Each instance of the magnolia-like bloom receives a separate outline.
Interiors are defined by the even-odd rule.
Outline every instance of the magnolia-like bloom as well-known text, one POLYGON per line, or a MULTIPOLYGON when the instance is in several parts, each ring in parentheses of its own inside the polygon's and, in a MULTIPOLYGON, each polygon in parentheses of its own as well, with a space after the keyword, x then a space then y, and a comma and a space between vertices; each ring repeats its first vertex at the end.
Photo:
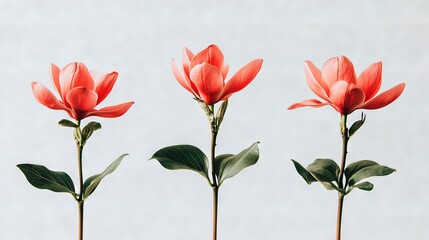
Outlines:
POLYGON ((288 108, 289 110, 304 106, 319 107, 326 105, 330 105, 338 112, 343 115, 347 115, 358 109, 378 109, 386 106, 398 98, 401 94, 405 87, 405 83, 401 83, 390 89, 376 96, 380 88, 382 80, 382 62, 377 62, 372 64, 368 67, 356 78, 354 67, 351 61, 345 56, 331 58, 326 62, 321 71, 310 61, 306 61, 305 66, 305 72, 307 84, 312 91, 326 102, 322 102, 316 99, 309 99, 302 102, 293 104, 288 108))
POLYGON ((173 74, 180 84, 197 98, 203 101, 208 105, 214 104, 220 101, 228 99, 232 94, 241 90, 244 88, 254 79, 261 68, 263 60, 261 59, 257 59, 252 61, 243 67, 225 84, 225 80, 229 70, 229 66, 224 63, 224 57, 222 51, 215 45, 210 45, 195 55, 188 49, 184 47, 182 59, 182 68, 179 67, 175 59, 172 60, 172 66, 173 74))
POLYGON ((73 119, 80 120, 90 116, 96 116, 110 118, 118 117, 127 112, 134 102, 128 102, 113 106, 105 107, 98 110, 94 108, 107 97, 114 85, 118 76, 118 72, 113 72, 106 74, 94 74, 89 72, 87 68, 83 63, 73 62, 61 69, 57 66, 51 63, 50 70, 53 84, 61 99, 57 99, 54 94, 41 83, 37 82, 32 82, 32 88, 34 95, 38 102, 51 109, 58 110, 65 110, 73 119))

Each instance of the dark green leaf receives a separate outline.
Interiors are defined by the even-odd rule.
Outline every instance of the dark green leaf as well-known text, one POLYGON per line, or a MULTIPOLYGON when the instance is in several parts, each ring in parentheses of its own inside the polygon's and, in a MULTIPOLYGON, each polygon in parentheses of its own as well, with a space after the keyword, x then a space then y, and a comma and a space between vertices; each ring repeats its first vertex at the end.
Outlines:
POLYGON ((361 190, 370 191, 373 189, 374 185, 372 183, 365 181, 366 182, 362 182, 355 185, 353 187, 361 189, 361 190))
POLYGON ((86 141, 89 139, 94 131, 101 129, 101 124, 93 121, 89 123, 83 128, 81 133, 82 137, 81 144, 82 146, 85 145, 86 141))
POLYGON ((250 166, 255 164, 259 158, 259 150, 257 144, 260 142, 256 142, 236 155, 227 154, 221 155, 215 158, 215 171, 217 174, 219 181, 219 185, 221 185, 223 181, 234 176, 244 169, 250 166))
POLYGON ((369 160, 359 160, 361 161, 357 161, 350 164, 345 168, 344 173, 346 177, 346 181, 347 183, 351 176, 360 170, 367 167, 372 166, 379 165, 377 162, 369 160))
POLYGON ((77 124, 72 122, 72 121, 65 119, 61 119, 63 120, 60 120, 58 124, 62 126, 67 127, 77 128, 78 126, 77 124))
POLYGON ((370 177, 377 176, 383 176, 388 175, 394 172, 396 170, 386 166, 378 165, 373 165, 361 169, 352 175, 349 180, 348 183, 349 187, 354 185, 363 179, 370 177))
POLYGON ((170 170, 184 169, 192 170, 197 172, 209 180, 208 171, 208 160, 205 154, 201 150, 194 146, 190 145, 176 145, 163 148, 157 151, 151 158, 152 159, 158 160, 163 167, 170 170))
POLYGON ((101 173, 90 177, 84 182, 83 189, 83 199, 85 199, 89 197, 95 190, 103 179, 104 177, 114 172, 120 164, 124 157, 128 155, 129 154, 124 154, 120 156, 115 160, 101 173))
POLYGON ((319 181, 322 182, 333 182, 331 181, 337 182, 339 172, 339 168, 337 164, 334 160, 330 159, 317 159, 305 169, 309 172, 319 181))
POLYGON ((365 116, 362 112, 361 119, 353 123, 349 130, 349 137, 350 137, 364 124, 365 120, 365 116))
POLYGON ((23 172, 23 173, 27 179, 30 184, 37 188, 42 189, 47 189, 56 192, 64 192, 69 193, 75 196, 75 190, 74 185, 72 180, 68 174, 64 172, 52 171, 41 165, 29 164, 20 164, 16 166, 23 172))
POLYGON ((311 173, 306 170, 301 164, 296 161, 292 159, 292 161, 295 167, 297 172, 302 176, 307 183, 307 184, 311 184, 313 182, 317 182, 317 179, 314 178, 311 174, 311 173))

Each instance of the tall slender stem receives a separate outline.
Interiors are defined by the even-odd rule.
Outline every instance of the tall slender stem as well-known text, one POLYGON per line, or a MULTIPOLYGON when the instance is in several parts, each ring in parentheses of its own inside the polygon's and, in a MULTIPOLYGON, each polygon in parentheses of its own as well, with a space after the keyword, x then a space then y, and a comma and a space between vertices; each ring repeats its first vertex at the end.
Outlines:
MULTIPOLYGON (((79 217, 78 224, 78 240, 83 240, 83 221, 84 209, 83 188, 83 176, 82 161, 83 145, 80 140, 76 140, 77 148, 78 167, 79 181, 80 190, 79 191, 79 195, 77 200, 78 204, 78 219, 79 217)), ((79 131, 80 131, 80 120, 78 120, 77 124, 79 129, 75 129, 79 131)))
MULTIPOLYGON (((347 115, 342 115, 341 117, 341 121, 340 125, 342 138, 343 142, 342 151, 342 157, 341 161, 339 177, 338 182, 338 187, 341 189, 345 188, 344 187, 343 181, 344 175, 344 170, 346 161, 347 151, 349 136, 347 125, 347 115)), ((344 193, 339 192, 338 195, 337 221, 336 230, 336 240, 341 240, 341 231, 342 215, 344 199, 344 193)))
POLYGON ((213 219, 212 226, 213 232, 212 239, 215 240, 217 239, 217 229, 218 207, 218 199, 219 185, 218 180, 216 176, 215 169, 215 155, 216 141, 218 132, 218 128, 219 126, 217 122, 217 119, 213 116, 214 110, 214 105, 210 105, 208 106, 212 115, 210 119, 211 131, 212 135, 211 142, 211 156, 210 154, 212 176, 213 204, 213 219))

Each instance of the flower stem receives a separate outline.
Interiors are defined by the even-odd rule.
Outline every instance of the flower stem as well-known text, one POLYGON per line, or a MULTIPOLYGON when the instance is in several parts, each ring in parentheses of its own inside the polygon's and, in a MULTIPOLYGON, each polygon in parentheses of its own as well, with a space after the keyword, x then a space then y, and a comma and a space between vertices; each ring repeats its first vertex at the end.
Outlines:
MULTIPOLYGON (((83 240, 83 221, 84 209, 83 188, 83 174, 82 161, 83 145, 80 140, 76 140, 77 148, 78 167, 79 181, 79 187, 80 185, 79 195, 77 200, 78 204, 78 240, 83 240)), ((80 132, 80 119, 77 123, 80 132)))
MULTIPOLYGON (((342 115, 341 117, 341 121, 340 125, 342 138, 343 142, 342 151, 342 156, 339 175, 338 184, 339 189, 345 189, 345 187, 343 183, 345 164, 346 163, 347 149, 349 139, 349 135, 347 125, 347 115, 342 115)), ((341 238, 341 231, 342 215, 344 199, 344 193, 340 192, 338 194, 337 223, 336 228, 336 240, 340 240, 341 238)))
MULTIPOLYGON (((216 142, 218 131, 218 126, 216 118, 212 118, 211 123, 211 130, 212 134, 211 143, 211 165, 212 175, 213 203, 213 217, 212 228, 213 234, 212 239, 215 240, 217 239, 217 229, 218 207, 218 198, 219 186, 217 177, 215 171, 215 154, 216 142)), ((213 111, 214 105, 209 106, 212 113, 213 111)))
POLYGON ((79 201, 78 204, 79 219, 78 232, 78 240, 83 240, 83 223, 84 207, 84 201, 79 201))

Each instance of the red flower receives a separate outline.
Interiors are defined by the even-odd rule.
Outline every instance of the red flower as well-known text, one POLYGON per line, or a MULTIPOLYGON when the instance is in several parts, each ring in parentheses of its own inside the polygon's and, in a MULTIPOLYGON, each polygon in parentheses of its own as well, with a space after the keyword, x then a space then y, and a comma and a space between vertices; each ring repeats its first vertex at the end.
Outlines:
POLYGON ((224 56, 220 49, 215 45, 211 45, 195 55, 188 49, 184 47, 182 59, 182 69, 178 66, 175 59, 172 60, 172 69, 175 77, 181 85, 196 97, 204 101, 207 105, 211 105, 228 98, 234 93, 239 91, 246 87, 256 76, 262 65, 263 59, 257 59, 252 61, 243 67, 225 84, 225 80, 229 70, 229 66, 224 64, 224 56))
POLYGON ((310 61, 306 61, 305 66, 305 71, 307 83, 312 91, 326 102, 322 102, 316 99, 311 99, 298 103, 293 104, 288 108, 289 110, 304 106, 319 107, 326 105, 330 105, 343 116, 351 113, 357 109, 378 109, 386 106, 398 98, 401 94, 405 87, 405 83, 401 83, 390 89, 376 96, 375 96, 381 85, 382 62, 373 63, 356 78, 356 76, 352 62, 345 56, 331 58, 325 63, 321 71, 310 61))
POLYGON ((96 116, 110 118, 118 117, 127 112, 134 102, 129 102, 113 106, 106 107, 96 110, 95 107, 105 99, 112 89, 118 76, 118 72, 114 72, 97 76, 91 75, 86 66, 82 63, 73 62, 61 69, 52 63, 50 68, 53 84, 62 99, 58 100, 52 92, 41 83, 37 82, 32 82, 32 88, 34 95, 38 102, 49 108, 56 110, 65 110, 73 119, 80 120, 90 116, 96 116))

